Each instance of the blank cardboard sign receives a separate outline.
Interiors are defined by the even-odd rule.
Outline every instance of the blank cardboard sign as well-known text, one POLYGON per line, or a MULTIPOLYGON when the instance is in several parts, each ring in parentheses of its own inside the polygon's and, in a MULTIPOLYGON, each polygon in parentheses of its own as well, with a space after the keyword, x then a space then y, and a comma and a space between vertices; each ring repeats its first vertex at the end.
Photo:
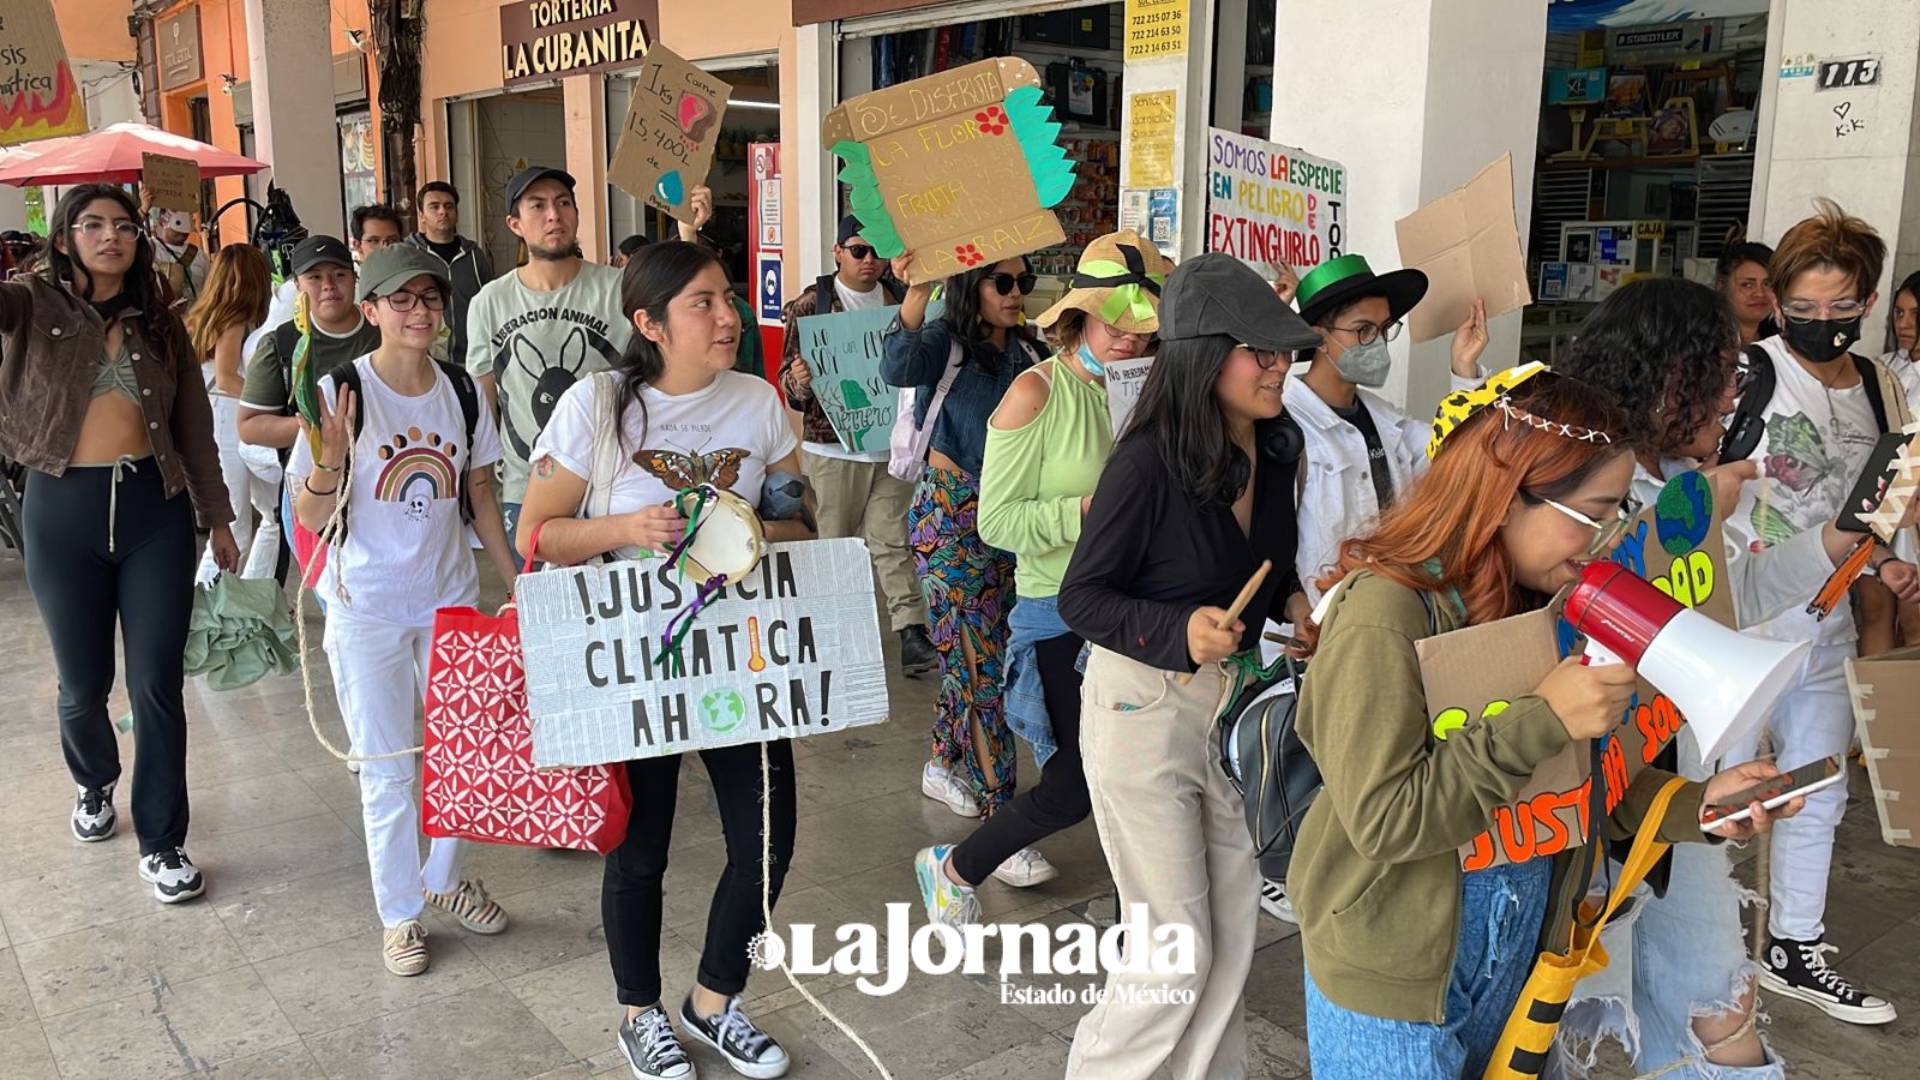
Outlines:
POLYGON ((914 256, 906 277, 912 284, 929 281, 1064 242, 1063 228, 1051 210, 1072 189, 1074 167, 1056 141, 1060 129, 1041 99, 1041 80, 1031 63, 1009 57, 980 61, 853 98, 830 111, 823 124, 823 145, 846 162, 838 177, 852 187, 851 205, 862 224, 861 236, 889 259, 909 250, 914 256))
POLYGON ((1867 659, 1849 658, 1845 669, 1858 733, 1885 844, 1920 848, 1915 832, 1920 829, 1920 726, 1914 723, 1913 701, 1920 700, 1920 648, 1907 647, 1867 659))
POLYGON ((693 187, 706 183, 731 88, 726 81, 702 71, 660 44, 652 46, 636 74, 632 95, 608 171, 609 180, 631 195, 683 222, 693 222, 690 194, 693 187))
POLYGON ((1408 318, 1415 341, 1426 341, 1452 333, 1468 318, 1474 299, 1484 300, 1489 318, 1523 307, 1533 301, 1522 246, 1515 218, 1511 154, 1504 154, 1463 186, 1433 201, 1395 223, 1402 264, 1426 272, 1430 290, 1408 318))
POLYGON ((193 161, 154 153, 143 153, 141 185, 148 192, 150 205, 157 208, 193 212, 199 208, 200 170, 193 161))

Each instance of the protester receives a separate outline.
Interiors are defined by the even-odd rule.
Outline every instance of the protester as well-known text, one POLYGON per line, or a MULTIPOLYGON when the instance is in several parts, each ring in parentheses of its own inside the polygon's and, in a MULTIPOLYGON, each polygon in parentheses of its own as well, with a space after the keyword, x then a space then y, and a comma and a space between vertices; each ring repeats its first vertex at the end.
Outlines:
POLYGON ((649 237, 639 234, 631 234, 617 245, 616 252, 608 264, 617 269, 623 269, 627 264, 641 249, 650 243, 649 237))
MULTIPOLYGON (((1770 401, 1740 403, 1764 421, 1763 437, 1750 455, 1765 463, 1773 491, 1765 506, 1750 489, 1727 526, 1741 544, 1756 547, 1782 543, 1835 517, 1899 401, 1898 385, 1880 364, 1848 353, 1878 297, 1873 289, 1884 265, 1886 245, 1870 225, 1820 198, 1816 215, 1793 225, 1781 239, 1769 268, 1781 333, 1758 343, 1759 356, 1747 359, 1769 365, 1775 386, 1770 401)), ((1768 929, 1761 981, 1767 989, 1813 1004, 1837 1019, 1860 1024, 1889 1024, 1897 1015, 1892 1002, 1859 990, 1827 963, 1824 916, 1835 829, 1846 807, 1845 780, 1808 797, 1806 813, 1778 828, 1771 844, 1768 929)), ((1759 625, 1753 632, 1779 640, 1812 642, 1813 650, 1797 683, 1779 699, 1767 725, 1780 766, 1788 769, 1847 751, 1855 729, 1844 664, 1855 651, 1856 630, 1849 603, 1822 620, 1799 610, 1759 625)), ((1748 760, 1755 754, 1757 733, 1729 752, 1728 761, 1748 760)))
MULTIPOLYGON (((205 288, 184 319, 196 354, 200 356, 213 411, 214 435, 219 451, 222 477, 234 516, 231 528, 237 545, 248 552, 240 575, 251 579, 273 576, 281 554, 279 511, 281 467, 271 450, 242 447, 237 431, 239 402, 244 386, 245 358, 240 348, 247 335, 268 316, 271 284, 266 256, 250 245, 234 244, 222 248, 214 258, 205 288), (257 532, 252 517, 256 511, 261 516, 257 532)), ((201 560, 196 579, 204 585, 219 573, 210 547, 201 560)))
POLYGON ((391 206, 376 203, 355 208, 350 217, 350 244, 357 268, 371 254, 390 244, 401 242, 405 234, 404 220, 398 211, 391 206))
MULTIPOLYGON (((730 369, 743 327, 730 302, 726 272, 710 252, 691 243, 669 242, 645 247, 623 271, 621 312, 634 331, 614 372, 580 381, 564 394, 535 447, 518 544, 539 559, 566 566, 610 554, 649 559, 668 553, 681 539, 684 521, 669 501, 694 482, 712 482, 758 506, 769 474, 799 472, 798 440, 771 385, 730 369), (619 442, 610 491, 589 492, 598 445, 600 394, 617 394, 610 432, 619 442), (582 515, 598 499, 605 513, 582 515)), ((787 1053, 741 1011, 750 940, 763 930, 762 889, 777 900, 794 847, 796 811, 793 744, 779 740, 700 750, 725 837, 728 863, 714 889, 696 983, 680 1007, 679 1024, 689 1036, 718 1050, 736 1072, 753 1077, 781 1077, 790 1065, 787 1053), (763 867, 762 812, 771 822, 768 860, 763 867), (761 774, 763 745, 772 782, 763 792, 761 774)), ((636 1078, 661 1080, 695 1075, 661 1002, 662 881, 674 828, 680 754, 627 762, 634 801, 625 839, 605 860, 601 911, 620 1003, 626 1007, 618 1042, 636 1078)), ((811 531, 798 521, 768 521, 763 528, 770 541, 808 539, 811 531)))
POLYGON ((1229 255, 1205 254, 1179 264, 1165 283, 1159 313, 1160 347, 1135 408, 1102 473, 1058 594, 1059 614, 1069 628, 1092 645, 1082 688, 1080 743, 1095 820, 1122 908, 1144 903, 1150 925, 1194 928, 1196 969, 1186 976, 1135 969, 1109 971, 1103 999, 1079 1022, 1066 1076, 1146 1079, 1164 1064, 1181 1078, 1245 1075, 1247 1049, 1242 997, 1254 950, 1258 872, 1239 796, 1218 764, 1212 728, 1240 682, 1234 672, 1257 645, 1265 618, 1305 624, 1307 604, 1295 576, 1297 437, 1283 418, 1282 388, 1293 350, 1316 346, 1320 339, 1257 273, 1229 255), (1228 619, 1226 609, 1264 560, 1273 565, 1240 619, 1228 619))
POLYGON ((154 267, 171 290, 174 298, 189 304, 195 301, 204 285, 209 271, 208 260, 196 242, 192 226, 192 215, 185 211, 156 209, 152 211, 152 227, 149 236, 152 241, 154 267))
MULTIPOLYGON (((478 379, 500 420, 505 452, 501 468, 502 502, 510 541, 516 533, 532 447, 565 391, 579 380, 616 363, 633 329, 626 321, 613 318, 620 305, 622 271, 583 260, 577 238, 579 219, 572 176, 558 169, 530 165, 510 179, 505 190, 508 228, 526 244, 529 262, 482 287, 468 308, 467 369, 478 379)), ((680 450, 698 454, 710 448, 688 445, 680 450)))
POLYGON ((960 925, 976 921, 980 910, 973 891, 989 874, 1018 887, 1049 881, 1056 871, 1031 844, 1084 820, 1091 808, 1080 744, 1081 653, 1085 642, 1060 619, 1057 595, 1112 442, 1112 423, 1105 386, 1106 364, 1142 356, 1158 327, 1158 302, 1168 265, 1155 247, 1130 229, 1098 238, 1081 255, 1068 292, 1037 321, 1050 332, 1059 352, 1016 377, 990 419, 985 444, 978 517, 979 536, 987 545, 1016 555, 1016 603, 1009 618, 1005 697, 1008 724, 1031 744, 1042 777, 958 845, 940 844, 919 851, 914 868, 930 922, 960 925))
POLYGON ((1920 271, 1916 271, 1905 278, 1895 290, 1887 321, 1885 349, 1880 361, 1896 373, 1916 407, 1920 410, 1920 271))
MULTIPOLYGON (((1326 785, 1301 824, 1290 881, 1301 918, 1312 1073, 1323 1080, 1377 1076, 1450 1078, 1481 1075, 1540 952, 1565 950, 1573 905, 1587 892, 1585 844, 1559 854, 1463 873, 1458 850, 1486 829, 1495 809, 1517 798, 1533 773, 1574 741, 1600 738, 1619 724, 1637 680, 1627 665, 1588 666, 1571 656, 1503 712, 1471 719, 1441 740, 1434 739, 1415 641, 1538 608, 1614 547, 1628 524, 1633 455, 1616 434, 1623 419, 1602 393, 1534 366, 1498 375, 1474 395, 1451 395, 1436 421, 1432 469, 1367 535, 1343 544, 1339 565, 1323 579, 1319 645, 1299 703, 1298 730, 1326 785)), ((1644 820, 1669 775, 1651 766, 1638 773, 1609 816, 1609 835, 1655 826, 1666 842, 1706 841, 1698 823, 1704 800, 1721 800, 1779 771, 1767 763, 1751 763, 1682 788, 1660 821, 1644 820)), ((1749 836, 1770 818, 1755 802, 1753 822, 1723 827, 1722 835, 1749 836)), ((1790 816, 1798 799, 1770 815, 1790 816)))
POLYGON ((499 576, 511 584, 517 571, 499 516, 490 468, 501 456, 497 430, 468 374, 429 358, 452 287, 444 263, 425 251, 397 244, 369 255, 355 293, 365 319, 380 328, 381 344, 374 351, 321 378, 317 392, 323 421, 296 440, 287 473, 301 525, 325 538, 331 549, 315 590, 328 599, 324 641, 342 717, 361 762, 359 786, 375 904, 383 924, 382 957, 388 972, 400 977, 422 974, 430 963, 422 914, 429 904, 476 934, 499 934, 508 918, 477 882, 459 878, 460 840, 434 837, 423 865, 419 850, 419 815, 414 795, 415 715, 425 694, 436 609, 476 604, 480 583, 465 524, 470 520, 499 576))
POLYGON ((1715 286, 1731 306, 1739 331, 1741 347, 1779 333, 1773 317, 1775 298, 1769 277, 1769 266, 1773 257, 1773 249, 1759 243, 1736 241, 1726 245, 1716 265, 1715 286))
POLYGON ((410 236, 407 241, 440 257, 448 266, 453 288, 446 314, 446 325, 450 334, 449 356, 460 363, 468 355, 468 329, 470 304, 483 286, 495 278, 492 260, 482 247, 458 233, 458 191, 448 182, 435 180, 423 185, 417 197, 417 213, 420 231, 410 236))
POLYGON ((196 517, 222 570, 235 570, 239 558, 199 359, 178 316, 153 303, 157 280, 134 200, 116 185, 84 184, 69 188, 52 211, 47 269, 0 285, 0 454, 28 470, 22 524, 26 577, 48 632, 58 675, 58 711, 67 766, 77 788, 70 828, 79 842, 105 841, 117 831, 114 792, 121 774, 119 747, 107 708, 115 672, 114 624, 120 625, 136 744, 132 807, 140 850, 139 874, 162 904, 201 896, 206 880, 183 850, 189 823, 183 659, 193 598, 196 517))
POLYGON ((915 571, 914 556, 908 545, 907 521, 915 487, 887 472, 887 447, 851 452, 841 445, 812 387, 813 374, 804 357, 797 320, 815 315, 877 308, 900 303, 905 289, 884 277, 887 262, 859 235, 860 221, 850 214, 841 220, 833 250, 836 272, 820 276, 783 309, 784 347, 779 379, 788 404, 802 412, 803 454, 809 480, 819 502, 819 528, 824 538, 858 536, 864 539, 873 560, 890 627, 899 638, 902 672, 913 675, 932 670, 940 661, 927 632, 926 606, 915 571))
MULTIPOLYGON (((933 283, 911 286, 884 340, 881 376, 890 385, 915 389, 912 423, 920 430, 931 429, 927 466, 909 511, 909 540, 929 611, 932 639, 941 667, 941 687, 935 703, 931 755, 922 775, 922 792, 963 817, 988 816, 1015 794, 1016 749, 1005 721, 1002 688, 1013 559, 987 545, 976 532, 980 475, 989 417, 1013 380, 1039 357, 1025 327, 1024 302, 1036 280, 1025 258, 1017 256, 949 277, 942 288, 945 306, 939 319, 925 319, 933 283)), ((895 275, 904 278, 913 254, 907 251, 894 260, 895 275)))

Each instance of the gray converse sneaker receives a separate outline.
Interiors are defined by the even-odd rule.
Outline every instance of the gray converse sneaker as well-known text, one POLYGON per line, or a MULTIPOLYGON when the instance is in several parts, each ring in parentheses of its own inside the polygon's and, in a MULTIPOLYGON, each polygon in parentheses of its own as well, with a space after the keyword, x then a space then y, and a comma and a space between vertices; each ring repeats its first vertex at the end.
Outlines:
POLYGON ((75 803, 71 818, 72 833, 78 841, 87 843, 104 841, 112 837, 117 830, 117 814, 112 800, 116 784, 109 783, 99 788, 90 788, 76 784, 75 803))
POLYGON ((690 997, 683 1002, 680 1024, 692 1038, 717 1050, 735 1072, 752 1080, 771 1080, 785 1075, 790 1067, 789 1056, 771 1036, 757 1028, 740 1008, 740 998, 736 995, 730 999, 721 1015, 705 1019, 697 1014, 690 997))
POLYGON ((140 859, 139 872, 142 880, 152 884, 155 898, 163 904, 179 903, 201 896, 205 889, 205 878, 187 856, 184 849, 175 847, 161 850, 144 856, 140 859))
POLYGON ((656 1005, 623 1021, 618 1030, 618 1042, 636 1080, 696 1080, 697 1070, 679 1043, 664 1009, 656 1005))

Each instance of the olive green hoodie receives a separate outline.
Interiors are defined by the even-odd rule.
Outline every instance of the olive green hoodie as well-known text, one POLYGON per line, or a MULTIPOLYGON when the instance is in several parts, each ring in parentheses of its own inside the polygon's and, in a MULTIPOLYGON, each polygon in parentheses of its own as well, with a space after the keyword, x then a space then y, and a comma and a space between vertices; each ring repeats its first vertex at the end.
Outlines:
MULTIPOLYGON (((1362 1014, 1413 1022, 1441 1022, 1459 928, 1461 887, 1460 848, 1487 828, 1497 808, 1514 800, 1537 768, 1565 748, 1570 736, 1544 699, 1524 696, 1499 715, 1470 721, 1443 742, 1433 739, 1414 641, 1430 635, 1428 607, 1418 592, 1362 571, 1334 600, 1322 623, 1318 650, 1302 689, 1297 729, 1323 775, 1326 787, 1303 821, 1287 884, 1300 920, 1307 969, 1319 990, 1333 1003, 1362 1014)), ((1559 855, 1540 947, 1562 952, 1568 947, 1570 903, 1574 895, 1578 848, 1559 855)), ((1608 820, 1614 837, 1631 835, 1669 774, 1647 768, 1636 777, 1608 820)), ((1697 824, 1704 786, 1693 782, 1677 793, 1658 830, 1667 841, 1706 841, 1697 824)), ((1449 604, 1435 602, 1440 632, 1459 628, 1449 604)))

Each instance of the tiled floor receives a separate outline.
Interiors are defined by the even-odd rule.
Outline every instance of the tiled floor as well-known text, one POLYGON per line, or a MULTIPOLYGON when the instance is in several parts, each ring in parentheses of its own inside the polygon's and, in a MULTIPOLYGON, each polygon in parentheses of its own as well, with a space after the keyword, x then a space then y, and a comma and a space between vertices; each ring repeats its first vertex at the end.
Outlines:
MULTIPOLYGON (((625 1076, 611 1033, 618 1016, 600 921, 595 857, 476 846, 468 864, 516 920, 504 936, 476 939, 444 920, 432 923, 433 971, 410 981, 384 974, 369 893, 355 779, 310 734, 296 678, 220 695, 189 685, 194 825, 189 848, 212 882, 204 901, 163 910, 135 878, 136 844, 129 830, 104 845, 76 845, 65 829, 71 791, 52 718, 54 687, 48 650, 16 559, 0 555, 0 612, 13 646, 0 656, 0 766, 0 1076, 8 1080, 169 1078, 492 1078, 625 1076)), ((895 722, 798 743, 801 821, 798 849, 777 923, 884 922, 887 903, 914 900, 910 858, 921 845, 964 837, 970 825, 917 793, 931 681, 894 680, 895 722)), ((1002 1005, 996 976, 914 977, 893 996, 871 997, 839 977, 807 981, 826 1006, 856 1028, 900 1079, 1058 1077, 1081 1005, 1002 1005)), ((1868 807, 1850 813, 1837 863, 1832 935, 1847 971, 1920 1014, 1920 856, 1881 845, 1868 807)), ((676 1002, 693 981, 710 885, 726 857, 702 771, 693 762, 684 770, 662 953, 668 996, 676 1002)), ((1773 1037, 1800 1075, 1837 1078, 1909 1076, 1920 1057, 1920 1023, 1909 1018, 1880 1031, 1845 1027, 1793 1003, 1773 1006, 1773 1037)), ((1255 1078, 1306 1076, 1300 955, 1290 929, 1265 918, 1247 997, 1255 1078)), ((1043 845, 1063 873, 1053 883, 1021 892, 991 881, 980 891, 988 920, 1053 922, 1111 915, 1111 888, 1090 822, 1043 845)), ((794 1077, 873 1077, 861 1053, 777 975, 755 975, 749 1008, 795 1055, 794 1077)), ((340 732, 321 665, 320 723, 340 732)), ((708 1078, 730 1075, 714 1054, 694 1052, 708 1078)))

